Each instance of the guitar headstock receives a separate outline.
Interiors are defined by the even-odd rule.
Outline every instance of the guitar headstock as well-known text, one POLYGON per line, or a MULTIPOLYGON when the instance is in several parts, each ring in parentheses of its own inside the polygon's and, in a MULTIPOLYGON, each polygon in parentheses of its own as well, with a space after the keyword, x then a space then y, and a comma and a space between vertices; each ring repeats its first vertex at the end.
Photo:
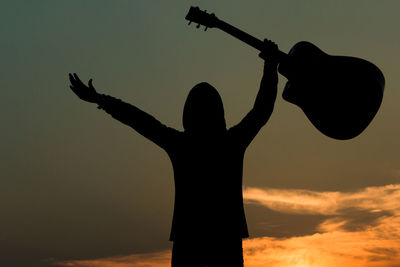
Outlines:
POLYGON ((185 18, 185 19, 189 21, 189 25, 192 22, 198 23, 197 28, 201 27, 199 26, 201 25, 205 26, 205 30, 207 30, 207 28, 211 28, 216 27, 218 20, 218 18, 212 13, 213 14, 209 14, 205 11, 201 11, 199 7, 195 7, 191 6, 188 13, 185 18))

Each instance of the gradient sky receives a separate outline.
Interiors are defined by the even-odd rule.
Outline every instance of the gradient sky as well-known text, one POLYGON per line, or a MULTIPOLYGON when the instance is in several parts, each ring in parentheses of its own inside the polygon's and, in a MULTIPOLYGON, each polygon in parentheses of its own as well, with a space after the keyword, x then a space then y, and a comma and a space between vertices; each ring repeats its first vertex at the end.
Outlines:
POLYGON ((313 127, 299 108, 282 100, 280 94, 286 79, 280 75, 279 94, 273 115, 245 153, 244 184, 247 202, 246 211, 251 238, 245 242, 247 266, 261 266, 265 263, 276 266, 330 266, 344 254, 342 266, 354 266, 352 260, 363 259, 359 266, 396 266, 399 262, 400 247, 392 238, 399 237, 400 193, 400 127, 399 123, 400 78, 398 74, 400 38, 398 33, 400 4, 398 0, 376 1, 317 1, 262 0, 200 1, 175 0, 93 1, 19 1, 3 0, 0 4, 0 109, 0 177, 0 266, 52 266, 56 263, 65 266, 146 266, 146 261, 168 265, 169 235, 173 205, 173 178, 171 165, 165 152, 129 128, 114 120, 94 105, 81 102, 68 88, 68 72, 77 72, 84 81, 92 78, 97 91, 118 97, 150 113, 164 123, 181 130, 183 105, 190 88, 200 81, 207 81, 218 89, 224 101, 227 124, 231 126, 238 122, 251 108, 259 86, 263 63, 254 49, 216 29, 205 32, 187 24, 184 18, 191 4, 214 12, 218 17, 260 38, 271 38, 286 53, 297 41, 308 40, 330 54, 357 56, 371 61, 383 70, 386 80, 384 99, 380 110, 370 126, 357 138, 347 141, 337 141, 324 136, 313 127), (326 199, 332 200, 337 206, 329 206, 326 199), (322 244, 330 244, 333 249, 328 251, 322 244), (299 250, 303 246, 310 249, 306 252, 299 250), (312 255, 323 255, 315 260, 312 255))

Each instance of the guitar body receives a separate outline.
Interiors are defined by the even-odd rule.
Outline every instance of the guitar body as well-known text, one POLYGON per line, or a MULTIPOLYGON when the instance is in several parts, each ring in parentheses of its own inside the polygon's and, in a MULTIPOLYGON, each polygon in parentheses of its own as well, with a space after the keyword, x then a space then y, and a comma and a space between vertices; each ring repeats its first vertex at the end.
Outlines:
POLYGON ((370 123, 379 109, 382 100, 385 82, 382 72, 373 64, 365 60, 353 57, 339 56, 332 56, 325 53, 313 44, 304 41, 296 44, 282 60, 279 66, 279 72, 288 79, 282 95, 285 100, 300 107, 315 127, 324 134, 330 137, 343 140, 353 138, 360 134, 370 123))

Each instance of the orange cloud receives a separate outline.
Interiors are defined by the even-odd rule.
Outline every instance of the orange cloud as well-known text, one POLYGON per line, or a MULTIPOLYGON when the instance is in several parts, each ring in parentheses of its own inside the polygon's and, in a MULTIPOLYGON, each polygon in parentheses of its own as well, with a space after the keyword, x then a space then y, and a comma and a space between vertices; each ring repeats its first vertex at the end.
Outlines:
POLYGON ((289 266, 308 267, 316 266, 323 267, 351 267, 355 266, 372 267, 378 267, 400 266, 400 217, 383 218, 377 226, 368 228, 362 231, 354 232, 350 232, 335 230, 330 232, 313 234, 308 236, 296 237, 281 239, 267 237, 263 238, 250 239, 244 242, 245 260, 246 266, 251 267, 271 266, 274 267, 285 267, 289 266))
MULTIPOLYGON (((317 226, 319 233, 297 237, 283 238, 262 237, 244 240, 244 258, 246 267, 259 267, 263 266, 276 267, 338 267, 352 267, 356 266, 369 267, 391 267, 400 266, 400 184, 374 187, 368 187, 355 192, 319 192, 307 190, 287 190, 247 188, 244 195, 247 202, 253 204, 261 205, 278 212, 296 214, 319 214, 326 215, 330 217, 317 226)), ((93 260, 86 260, 62 262, 57 263, 58 266, 69 267, 165 267, 170 266, 170 250, 157 253, 142 254, 93 260)))
POLYGON ((332 215, 317 227, 320 232, 312 235, 282 239, 272 238, 265 238, 251 239, 245 242, 247 265, 252 267, 265 266, 281 267, 286 266, 318 266, 327 267, 340 266, 344 267, 351 266, 366 266, 370 267, 381 266, 400 266, 400 184, 370 187, 354 192, 319 192, 308 190, 286 190, 249 188, 245 190, 244 195, 245 199, 248 203, 261 205, 281 213, 300 214, 309 214, 332 215))

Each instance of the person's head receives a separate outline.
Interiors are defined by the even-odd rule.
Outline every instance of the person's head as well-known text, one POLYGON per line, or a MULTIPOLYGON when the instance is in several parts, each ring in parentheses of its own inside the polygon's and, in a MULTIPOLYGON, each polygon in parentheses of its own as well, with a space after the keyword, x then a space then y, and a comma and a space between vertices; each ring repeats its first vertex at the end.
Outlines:
POLYGON ((193 133, 218 133, 226 130, 226 125, 222 100, 217 90, 205 81, 194 86, 189 93, 184 106, 183 117, 183 126, 186 132, 193 133))

